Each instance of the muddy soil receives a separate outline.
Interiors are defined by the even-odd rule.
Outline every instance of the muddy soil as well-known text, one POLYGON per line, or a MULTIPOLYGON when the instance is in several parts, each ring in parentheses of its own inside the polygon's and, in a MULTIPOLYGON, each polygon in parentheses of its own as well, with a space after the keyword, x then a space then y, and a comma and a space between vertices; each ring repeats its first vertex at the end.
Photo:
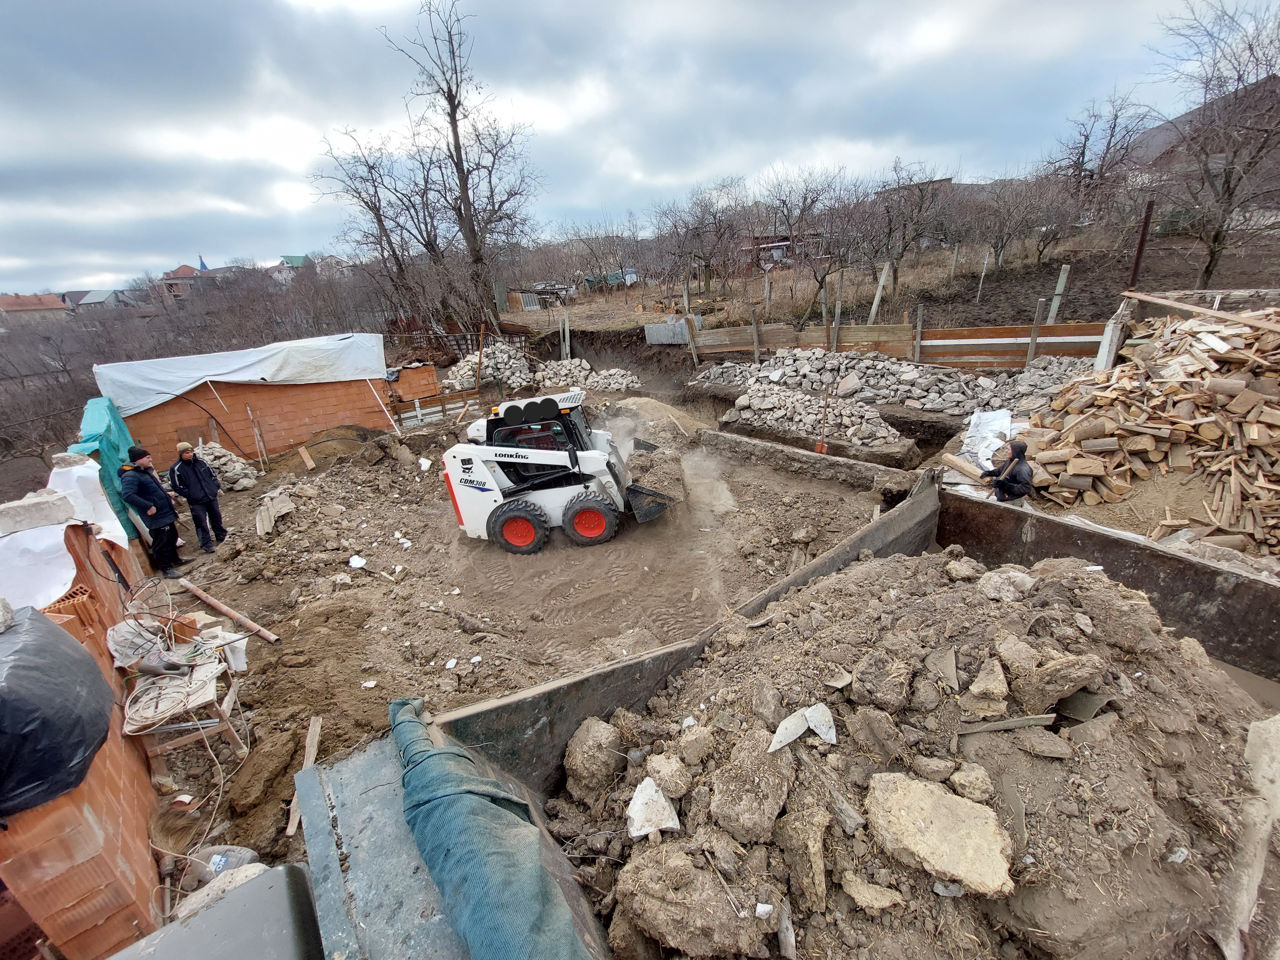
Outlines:
MULTIPOLYGON (((546 805, 553 832, 563 840, 623 957, 778 955, 789 916, 802 957, 1145 958, 1216 956, 1209 937, 1250 787, 1242 757, 1246 727, 1263 712, 1204 655, 1200 644, 1165 631, 1144 596, 1119 586, 1081 560, 1048 560, 1031 569, 986 570, 953 547, 937 555, 862 561, 770 606, 764 626, 733 620, 713 639, 699 664, 672 679, 640 716, 619 710, 610 718, 619 742, 605 789, 569 791, 546 805), (631 796, 645 777, 652 777, 679 813, 679 831, 631 839, 626 813, 631 796), (812 730, 776 752, 767 751, 782 718, 817 703, 835 714, 835 735, 825 742, 812 730), (1059 712, 1055 724, 965 734, 962 724, 1042 714, 1059 712), (1054 705, 1079 689, 1098 694, 1095 718, 1077 723, 1054 705), (907 784, 914 793, 909 815, 879 801, 879 792, 907 784), (947 832, 933 826, 948 808, 964 808, 947 832)), ((1270 889, 1253 925, 1253 945, 1261 950, 1271 938, 1270 889)), ((591 756, 576 755, 571 769, 592 774, 591 756)))
MULTIPOLYGON (((278 646, 253 638, 241 698, 252 719, 254 748, 225 791, 230 825, 223 840, 253 847, 268 861, 304 857, 301 835, 288 842, 282 832, 310 716, 322 716, 321 759, 388 728, 387 702, 399 696, 423 696, 436 712, 527 687, 610 659, 688 637, 743 600, 867 523, 879 500, 873 494, 717 459, 688 439, 702 423, 654 400, 611 403, 607 413, 618 436, 636 435, 682 453, 686 502, 649 524, 625 521, 614 541, 584 550, 556 534, 537 556, 517 557, 461 534, 439 472, 440 454, 453 440, 451 426, 403 437, 413 456, 403 464, 374 443, 296 479, 273 471, 253 492, 224 496, 224 513, 238 532, 192 574, 194 582, 282 637, 278 646), (267 538, 258 539, 252 518, 264 494, 282 483, 297 506, 267 538), (418 456, 434 460, 431 470, 420 470, 418 456), (349 566, 351 556, 365 558, 361 570, 349 566)), ((171 763, 182 789, 194 793, 215 778, 214 764, 202 746, 171 763)), ((200 606, 180 599, 183 610, 200 606)))

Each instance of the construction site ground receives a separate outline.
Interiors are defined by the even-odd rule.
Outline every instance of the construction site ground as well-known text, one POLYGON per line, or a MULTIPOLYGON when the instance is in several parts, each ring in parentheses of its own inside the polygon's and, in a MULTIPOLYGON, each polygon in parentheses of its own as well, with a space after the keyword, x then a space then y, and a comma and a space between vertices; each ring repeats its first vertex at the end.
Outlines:
MULTIPOLYGON (((503 694, 688 636, 868 522, 880 501, 877 495, 764 467, 730 462, 704 453, 690 437, 704 423, 657 401, 639 398, 613 403, 609 426, 680 452, 688 501, 646 526, 627 521, 611 543, 589 548, 574 547, 558 532, 537 556, 515 556, 460 532, 440 470, 441 454, 462 427, 443 425, 401 438, 414 455, 433 461, 429 469, 403 463, 351 430, 334 430, 326 460, 310 473, 286 458, 251 491, 224 495, 224 515, 235 531, 214 557, 184 551, 201 559, 188 574, 193 582, 280 636, 277 646, 254 637, 240 700, 252 719, 254 743, 247 761, 228 779, 224 810, 231 823, 219 841, 248 845, 269 861, 304 857, 301 837, 284 837, 293 775, 301 765, 309 717, 322 716, 321 760, 388 729, 387 701, 420 694, 435 713, 503 694), (272 535, 259 538, 253 520, 264 492, 286 486, 297 510, 280 518, 272 535), (350 566, 353 555, 366 560, 360 569, 350 566)), ((192 793, 217 785, 216 766, 203 746, 188 750, 170 765, 180 788, 192 793)), ((201 608, 192 598, 175 595, 180 611, 201 608)), ((234 770, 228 750, 217 748, 224 771, 234 770)))

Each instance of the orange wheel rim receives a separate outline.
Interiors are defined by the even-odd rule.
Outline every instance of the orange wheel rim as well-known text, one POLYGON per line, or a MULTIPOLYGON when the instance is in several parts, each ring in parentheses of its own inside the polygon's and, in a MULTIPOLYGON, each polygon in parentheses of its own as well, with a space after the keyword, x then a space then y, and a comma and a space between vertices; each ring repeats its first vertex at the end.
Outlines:
POLYGON ((607 528, 607 519, 601 511, 591 508, 580 510, 572 520, 574 531, 585 538, 595 538, 604 534, 607 528))
POLYGON ((502 529, 502 535, 507 542, 518 547, 526 547, 533 543, 536 537, 536 532, 534 526, 529 520, 522 517, 518 517, 505 520, 502 529))

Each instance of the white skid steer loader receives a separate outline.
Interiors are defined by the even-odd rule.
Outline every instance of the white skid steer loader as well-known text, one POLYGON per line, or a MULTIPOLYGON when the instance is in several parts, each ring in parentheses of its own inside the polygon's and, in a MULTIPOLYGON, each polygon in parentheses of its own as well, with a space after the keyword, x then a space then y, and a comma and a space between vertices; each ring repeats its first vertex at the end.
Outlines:
MULTIPOLYGON (((559 394, 506 402, 494 408, 490 416, 473 422, 467 429, 468 442, 455 445, 444 454, 446 480, 460 526, 469 537, 493 540, 510 553, 534 554, 543 548, 553 527, 560 527, 573 543, 586 546, 606 542, 614 537, 622 514, 629 512, 641 523, 662 515, 674 500, 667 495, 632 482, 626 461, 608 431, 592 428, 580 407, 585 396, 580 389, 559 394)), ((657 449, 636 439, 636 448, 657 449)))

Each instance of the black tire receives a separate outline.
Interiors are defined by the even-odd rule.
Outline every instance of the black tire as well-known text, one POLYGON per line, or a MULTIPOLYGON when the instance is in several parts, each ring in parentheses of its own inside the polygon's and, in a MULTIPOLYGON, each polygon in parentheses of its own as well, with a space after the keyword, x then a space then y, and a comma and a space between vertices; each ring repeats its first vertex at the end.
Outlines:
POLYGON ((547 516, 541 508, 526 500, 514 500, 501 504, 491 513, 487 523, 488 537, 509 553, 527 555, 536 553, 544 547, 549 536, 550 526, 547 516))
POLYGON ((574 496, 565 507, 562 522, 562 528, 566 536, 574 543, 581 546, 595 545, 611 540, 617 532, 619 519, 617 510, 607 498, 595 493, 583 492, 574 496))

